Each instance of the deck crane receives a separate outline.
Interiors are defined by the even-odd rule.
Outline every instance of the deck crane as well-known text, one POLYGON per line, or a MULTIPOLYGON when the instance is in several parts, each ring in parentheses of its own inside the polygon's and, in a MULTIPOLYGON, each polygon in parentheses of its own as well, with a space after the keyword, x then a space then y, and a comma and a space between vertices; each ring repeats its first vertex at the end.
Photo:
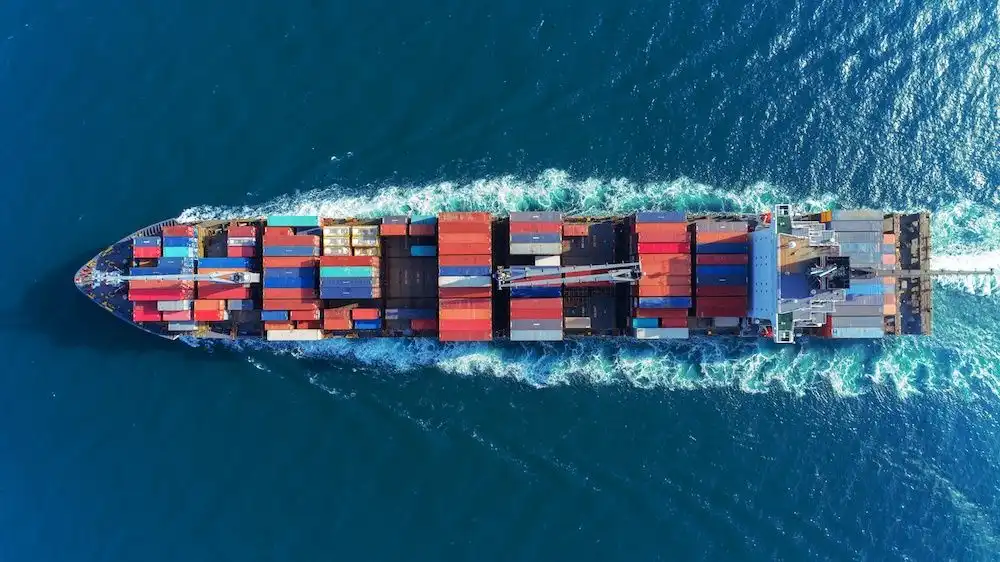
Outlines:
POLYGON ((558 285, 569 285, 594 282, 623 283, 633 283, 638 280, 641 274, 639 267, 639 262, 575 266, 570 266, 554 268, 546 267, 531 269, 515 274, 510 267, 502 267, 497 269, 496 278, 499 288, 536 287, 558 285), (580 273, 582 272, 595 272, 591 275, 584 275, 572 277, 560 277, 566 273, 580 273), (543 279, 531 279, 535 277, 547 277, 543 279), (549 278, 557 275, 561 276, 558 278, 549 278))

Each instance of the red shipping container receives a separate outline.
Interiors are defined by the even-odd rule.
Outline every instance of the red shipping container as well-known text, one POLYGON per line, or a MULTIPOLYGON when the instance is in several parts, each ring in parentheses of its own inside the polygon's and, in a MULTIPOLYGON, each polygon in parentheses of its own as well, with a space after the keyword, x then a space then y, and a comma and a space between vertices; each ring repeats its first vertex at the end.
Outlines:
POLYGON ((729 285, 725 286, 697 286, 694 293, 699 297, 725 297, 734 296, 745 297, 748 293, 748 289, 746 285, 729 285))
POLYGON ((514 298, 509 301, 511 310, 539 310, 543 309, 554 310, 562 310, 563 304, 561 298, 514 298))
POLYGON ((467 319, 443 320, 439 320, 439 327, 442 332, 447 331, 476 330, 492 330, 492 319, 467 319))
POLYGON ((264 230, 265 236, 269 235, 284 236, 294 236, 294 231, 292 227, 277 227, 267 226, 264 230))
POLYGON ((263 257, 263 264, 264 268, 300 268, 317 267, 320 263, 320 259, 315 257, 263 257))
POLYGON ((686 255, 652 254, 654 255, 647 254, 639 257, 640 266, 643 276, 653 276, 658 274, 677 275, 689 275, 691 272, 691 261, 690 256, 686 255))
POLYGON ((351 311, 357 306, 353 305, 348 306, 328 309, 323 310, 323 317, 333 319, 350 319, 351 311))
POLYGON ((443 299, 450 298, 472 298, 489 299, 492 295, 492 290, 490 287, 474 288, 450 287, 442 287, 438 289, 439 298, 443 299))
POLYGON ((439 311, 439 320, 442 322, 457 320, 492 319, 492 309, 443 309, 439 311))
POLYGON ((491 243, 470 244, 468 243, 448 243, 441 241, 439 244, 438 253, 441 255, 481 255, 490 256, 492 252, 492 247, 491 243))
POLYGON ((748 256, 745 254, 698 254, 696 257, 696 264, 711 265, 733 265, 748 264, 748 256))
POLYGON ((449 223, 440 223, 437 228, 439 235, 448 235, 469 234, 491 236, 492 229, 490 224, 467 222, 453 222, 449 223))
POLYGON ((215 284, 207 284, 199 283, 197 294, 199 299, 207 298, 210 299, 236 299, 241 300, 250 298, 250 288, 239 285, 215 284))
POLYGON ((312 288, 265 288, 263 291, 263 299, 295 299, 316 298, 316 289, 312 288))
POLYGON ((484 255, 442 255, 438 256, 438 260, 439 266, 492 266, 492 256, 488 254, 484 255))
POLYGON ((362 308, 354 308, 351 313, 351 318, 354 320, 375 320, 380 318, 380 310, 373 308, 362 308))
POLYGON ((351 321, 347 318, 336 318, 328 317, 323 319, 323 329, 328 330, 351 330, 352 326, 351 321))
POLYGON ((128 293, 128 300, 133 301, 150 301, 173 300, 186 300, 194 298, 194 287, 189 288, 153 289, 130 289, 128 293))
POLYGON ((586 237, 589 233, 589 224, 585 223, 564 223, 562 232, 564 237, 586 237))
POLYGON ((465 222, 471 222, 490 223, 492 220, 492 215, 487 212, 443 212, 438 214, 438 219, 439 223, 452 221, 465 222))
POLYGON ((414 330, 437 330, 438 326, 438 323, 436 319, 412 319, 411 322, 411 328, 414 330))
POLYGON ((409 234, 412 236, 434 236, 436 233, 436 224, 411 224, 409 227, 409 234))
POLYGON ((264 326, 265 330, 287 330, 294 329, 294 325, 292 322, 270 321, 265 321, 264 326))
POLYGON ((688 233, 688 223, 635 223, 633 231, 640 234, 659 233, 688 233))
POLYGON ((158 246, 133 246, 132 253, 133 257, 139 259, 145 259, 158 258, 162 256, 161 248, 158 246))
POLYGON ((161 280, 128 280, 128 286, 130 290, 143 289, 167 289, 192 288, 193 284, 189 281, 161 280))
POLYGON ((198 310, 196 309, 193 314, 194 321, 222 321, 226 319, 226 310, 198 310))
POLYGON ((406 236, 407 232, 407 224, 382 224, 380 227, 380 234, 383 236, 406 236))
POLYGON ((255 237, 257 231, 255 226, 230 226, 227 230, 228 237, 237 237, 242 238, 255 237))
POLYGON ((750 240, 746 232, 739 233, 737 232, 710 232, 698 231, 696 234, 696 241, 698 244, 713 243, 746 243, 750 240))
POLYGON ((162 236, 169 237, 193 237, 195 234, 194 225, 175 225, 173 226, 166 226, 162 228, 162 236))
POLYGON ((633 310, 633 316, 637 318, 688 318, 688 309, 676 309, 672 308, 668 309, 644 308, 638 308, 633 310))
POLYGON ((307 247, 320 245, 320 237, 315 235, 295 235, 291 236, 267 235, 263 236, 263 246, 286 246, 307 247))
POLYGON ((172 322, 192 321, 192 310, 181 310, 179 311, 166 311, 162 313, 162 317, 163 321, 172 322))
POLYGON ((510 309, 510 318, 513 320, 519 320, 523 319, 530 320, 553 319, 559 319, 563 317, 563 310, 561 306, 557 309, 510 309))
POLYGON ((686 232, 644 232, 638 234, 638 243, 687 243, 688 246, 691 240, 690 233, 686 232))
POLYGON ((683 328, 689 326, 689 321, 686 317, 668 318, 660 318, 659 323, 660 327, 665 328, 683 328))
POLYGON ((140 309, 133 309, 133 313, 132 318, 134 322, 158 322, 162 320, 161 313, 155 310, 151 311, 140 309))
POLYGON ((318 259, 320 266, 368 266, 377 267, 381 264, 378 256, 324 256, 318 259))
POLYGON ((439 245, 450 244, 489 244, 492 240, 490 234, 478 233, 451 233, 447 234, 442 232, 438 236, 439 245))
POLYGON ((492 329, 488 330, 456 330, 440 331, 438 337, 439 341, 492 341, 492 329))
POLYGON ((636 292, 639 297, 676 296, 689 296, 693 293, 690 285, 640 285, 636 292))
POLYGON ((257 248, 254 246, 227 246, 227 257, 255 257, 257 254, 257 248))
POLYGON ((492 300, 487 298, 485 299, 479 299, 457 298, 455 299, 441 298, 438 304, 440 310, 470 309, 485 310, 491 310, 492 300))
POLYGON ((638 281, 639 286, 691 286, 691 277, 687 275, 650 274, 652 275, 643 275, 638 281))
POLYGON ((193 306, 195 311, 204 310, 226 310, 226 304, 224 300, 214 299, 200 299, 194 301, 193 306))
POLYGON ((563 228, 562 223, 556 222, 510 222, 510 234, 533 233, 561 233, 563 228))
POLYGON ((263 302, 263 310, 308 310, 319 309, 319 301, 312 299, 265 299, 263 302))
POLYGON ((666 242, 660 243, 644 243, 640 242, 637 246, 639 254, 689 254, 691 251, 691 244, 679 242, 670 243, 666 242))
POLYGON ((322 329, 322 323, 317 320, 315 321, 296 321, 295 324, 296 329, 322 329))
POLYGON ((307 321, 320 320, 321 316, 321 313, 319 309, 313 310, 294 310, 289 312, 289 319, 296 321, 307 321))

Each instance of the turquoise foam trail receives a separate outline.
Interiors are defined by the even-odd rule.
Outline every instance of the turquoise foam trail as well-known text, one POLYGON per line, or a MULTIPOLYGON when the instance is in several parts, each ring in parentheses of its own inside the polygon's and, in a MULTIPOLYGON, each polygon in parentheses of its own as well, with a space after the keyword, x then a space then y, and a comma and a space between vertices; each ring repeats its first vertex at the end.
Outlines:
MULTIPOLYGON (((429 367, 460 376, 492 376, 512 378, 538 387, 583 381, 589 384, 627 384, 635 387, 680 390, 726 387, 751 392, 781 391, 799 393, 825 388, 845 397, 885 389, 903 397, 926 392, 948 392, 964 398, 1000 394, 1000 304, 997 277, 966 277, 935 281, 933 336, 905 337, 863 342, 809 341, 800 346, 777 346, 767 341, 711 338, 698 338, 681 342, 645 342, 594 338, 553 344, 444 344, 428 339, 331 340, 291 344, 240 342, 232 345, 246 352, 257 367, 267 369, 268 357, 277 354, 350 361, 364 367, 407 371, 429 367)), ((862 206, 889 208, 893 206, 824 194, 804 200, 764 181, 736 189, 719 189, 684 178, 661 182, 635 182, 625 179, 575 179, 562 170, 549 170, 533 178, 506 176, 463 182, 441 182, 420 186, 383 186, 359 196, 335 186, 283 197, 260 204, 235 207, 195 207, 184 212, 180 219, 189 221, 280 214, 371 217, 394 213, 484 210, 499 214, 522 210, 556 210, 577 214, 625 213, 645 209, 759 212, 777 203, 790 202, 805 210, 862 206)), ((961 201, 933 210, 934 267, 956 269, 1000 268, 1000 211, 971 202, 961 201)))

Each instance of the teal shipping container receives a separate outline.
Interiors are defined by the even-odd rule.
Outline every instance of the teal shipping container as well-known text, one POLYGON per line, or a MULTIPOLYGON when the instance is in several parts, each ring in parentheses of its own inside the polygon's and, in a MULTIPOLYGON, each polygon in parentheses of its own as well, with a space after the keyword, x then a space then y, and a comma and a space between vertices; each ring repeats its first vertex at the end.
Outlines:
POLYGON ((318 216, 299 216, 277 215, 267 216, 267 226, 294 227, 313 227, 320 226, 320 220, 318 216))
POLYGON ((378 274, 376 268, 369 266, 324 266, 320 268, 320 277, 352 277, 359 278, 374 277, 378 274))

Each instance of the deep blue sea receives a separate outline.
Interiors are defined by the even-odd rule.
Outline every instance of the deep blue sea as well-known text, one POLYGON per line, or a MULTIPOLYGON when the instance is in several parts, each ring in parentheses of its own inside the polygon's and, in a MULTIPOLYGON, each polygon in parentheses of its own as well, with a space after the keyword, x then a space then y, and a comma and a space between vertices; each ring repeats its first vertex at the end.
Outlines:
POLYGON ((457 345, 403 341, 287 346, 206 347, 159 341, 114 319, 74 291, 71 273, 96 251, 134 229, 167 217, 205 218, 274 211, 369 215, 399 211, 558 209, 570 212, 629 211, 648 208, 759 210, 781 201, 809 209, 855 206, 933 210, 936 267, 1000 267, 1000 9, 995 1, 765 1, 406 2, 9 0, 0 4, 0 178, 4 265, 0 270, 0 562, 101 561, 335 560, 339 561, 784 560, 996 560, 1000 553, 1000 284, 994 277, 936 281, 934 336, 852 344, 817 343, 781 348, 763 343, 697 341, 665 344, 457 345))

